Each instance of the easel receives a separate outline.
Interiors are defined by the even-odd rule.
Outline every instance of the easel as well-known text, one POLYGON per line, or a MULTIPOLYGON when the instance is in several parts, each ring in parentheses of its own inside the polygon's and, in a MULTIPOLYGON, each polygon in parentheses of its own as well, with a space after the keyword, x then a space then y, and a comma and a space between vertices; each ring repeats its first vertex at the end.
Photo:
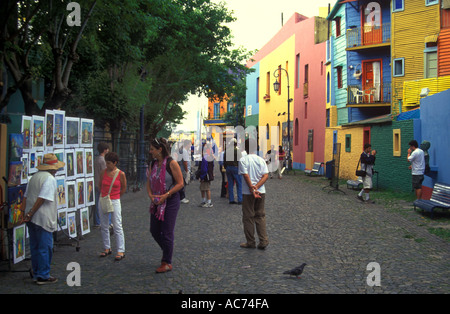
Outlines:
POLYGON ((332 173, 330 182, 329 186, 326 186, 321 189, 323 189, 331 187, 332 189, 327 192, 329 193, 333 191, 338 191, 344 194, 346 194, 343 190, 339 189, 339 169, 340 157, 341 143, 335 143, 334 146, 333 160, 332 167, 332 173))

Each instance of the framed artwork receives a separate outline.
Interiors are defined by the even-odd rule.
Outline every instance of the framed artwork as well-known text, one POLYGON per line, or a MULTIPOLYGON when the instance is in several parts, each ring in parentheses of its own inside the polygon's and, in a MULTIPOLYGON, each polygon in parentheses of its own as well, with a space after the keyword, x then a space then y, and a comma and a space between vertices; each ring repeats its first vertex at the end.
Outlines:
POLYGON ((53 142, 54 148, 64 148, 65 122, 65 111, 57 110, 53 110, 54 118, 53 138, 53 142))
POLYGON ((45 118, 41 116, 34 115, 32 116, 33 126, 33 140, 32 145, 37 151, 41 151, 44 150, 44 132, 45 118))
POLYGON ((69 236, 73 238, 77 236, 77 232, 76 217, 76 212, 71 212, 67 214, 67 225, 69 233, 69 236))
POLYGON ((76 181, 66 181, 66 196, 67 210, 68 212, 72 211, 76 211, 76 181))
POLYGON ((87 119, 81 118, 80 121, 80 135, 81 139, 80 146, 83 147, 92 147, 93 145, 93 135, 94 121, 91 119, 87 119))
POLYGON ((23 135, 19 133, 14 133, 10 134, 10 160, 14 160, 15 161, 19 160, 22 156, 23 150, 23 135))
POLYGON ((85 179, 86 198, 86 206, 91 206, 95 205, 95 195, 94 190, 95 192, 94 178, 92 177, 90 177, 85 179))
POLYGON ((8 187, 8 203, 9 209, 8 213, 9 215, 8 220, 8 224, 10 228, 18 224, 23 218, 23 212, 21 211, 21 207, 26 189, 26 185, 21 185, 13 187, 8 187))
POLYGON ((25 154, 23 154, 21 158, 22 166, 21 179, 21 183, 19 184, 24 184, 28 182, 28 168, 29 164, 28 159, 29 154, 27 153, 25 154))
POLYGON ((76 207, 78 208, 76 209, 85 207, 85 180, 84 178, 82 179, 76 179, 76 195, 75 193, 76 201, 76 207))
POLYGON ((89 213, 89 208, 82 208, 80 211, 80 218, 81 234, 84 235, 90 232, 89 213))
POLYGON ((30 175, 38 171, 36 167, 37 165, 36 151, 33 149, 32 149, 29 154, 28 162, 29 162, 28 170, 28 174, 30 175))
POLYGON ((56 179, 57 187, 57 207, 58 209, 62 208, 66 208, 67 206, 66 190, 65 183, 65 177, 63 176, 56 176, 55 179, 56 179))
MULTIPOLYGON (((65 150, 63 149, 57 149, 52 152, 56 155, 56 156, 58 160, 65 163, 65 150)), ((56 175, 65 175, 66 171, 65 166, 62 166, 64 167, 58 169, 56 175)))
POLYGON ((58 226, 58 231, 67 229, 67 209, 63 208, 65 209, 58 209, 58 214, 57 218, 58 226))
POLYGON ((92 176, 94 175, 94 171, 93 162, 94 158, 93 149, 85 149, 84 152, 85 152, 84 157, 84 168, 85 176, 92 176))
POLYGON ((20 161, 11 161, 9 164, 8 186, 16 186, 21 184, 22 168, 22 162, 20 161))
POLYGON ((54 144, 54 114, 53 110, 48 110, 48 108, 45 112, 45 146, 50 152, 53 148, 54 144))
POLYGON ((80 119, 78 118, 69 117, 65 117, 65 133, 66 131, 65 138, 66 138, 65 145, 66 148, 70 148, 72 147, 74 148, 79 147, 79 125, 80 119))
POLYGON ((66 178, 67 180, 71 180, 75 179, 75 151, 73 150, 65 150, 65 160, 66 178))
POLYGON ((14 253, 13 256, 13 260, 14 264, 15 264, 25 259, 25 246, 26 240, 25 242, 26 232, 26 226, 27 225, 23 224, 19 226, 18 226, 13 229, 13 243, 14 247, 13 249, 14 253))
MULTIPOLYGON (((37 151, 35 155, 35 163, 36 168, 40 165, 42 164, 43 160, 44 153, 41 151, 37 151)), ((35 170, 38 171, 38 169, 35 170)))
POLYGON ((23 150, 24 152, 28 152, 32 147, 32 117, 30 116, 24 116, 26 115, 22 116, 22 122, 21 131, 23 138, 23 150))
POLYGON ((80 148, 79 149, 75 149, 75 176, 78 177, 83 177, 85 176, 84 165, 84 149, 80 148))

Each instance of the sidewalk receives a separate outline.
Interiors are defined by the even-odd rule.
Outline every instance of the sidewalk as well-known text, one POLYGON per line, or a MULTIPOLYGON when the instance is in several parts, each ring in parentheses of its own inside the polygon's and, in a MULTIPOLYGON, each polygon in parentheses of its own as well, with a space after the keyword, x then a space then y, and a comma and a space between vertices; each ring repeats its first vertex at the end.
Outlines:
MULTIPOLYGON (((190 202, 181 206, 176 225, 173 271, 163 274, 156 274, 155 270, 159 265, 162 253, 149 233, 149 199, 144 191, 127 193, 122 199, 122 212, 126 246, 126 258, 118 263, 114 261, 114 240, 113 236, 113 254, 105 258, 97 257, 102 250, 100 229, 92 229, 80 243, 80 250, 67 246, 55 247, 51 274, 59 279, 58 283, 46 286, 36 286, 26 273, 0 273, 0 293, 86 293, 151 293, 174 294, 181 290, 185 293, 200 294, 216 293, 221 294, 270 294, 389 293, 449 293, 450 272, 449 253, 449 244, 413 223, 394 213, 390 213, 378 204, 364 205, 355 198, 355 191, 345 190, 346 195, 338 192, 329 192, 320 183, 301 180, 296 176, 284 176, 282 180, 275 178, 266 182, 266 214, 268 234, 270 243, 266 250, 243 249, 238 246, 244 240, 241 218, 241 206, 228 204, 228 199, 220 198, 221 177, 218 173, 212 185, 213 208, 198 208, 201 200, 198 181, 186 186, 186 194, 190 202), (69 262, 78 262, 81 268, 81 287, 69 287, 66 283, 66 278, 70 273, 66 268, 69 262), (366 279, 373 269, 367 270, 367 265, 373 261, 380 265, 380 286, 370 287, 366 279), (308 263, 300 279, 282 274, 287 270, 304 263, 308 263), (413 233, 421 242, 404 236, 413 233)), ((30 264, 28 260, 15 265, 16 270, 28 269, 30 264)), ((7 268, 2 261, 2 270, 7 268)))

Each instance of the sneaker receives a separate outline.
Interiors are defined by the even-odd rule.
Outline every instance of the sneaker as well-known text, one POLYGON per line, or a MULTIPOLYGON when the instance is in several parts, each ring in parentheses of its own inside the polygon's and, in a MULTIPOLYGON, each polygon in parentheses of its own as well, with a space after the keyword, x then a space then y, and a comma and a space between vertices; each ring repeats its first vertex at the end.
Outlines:
POLYGON ((38 277, 36 281, 36 284, 40 285, 51 284, 55 283, 59 280, 57 278, 53 277, 50 276, 48 279, 43 279, 38 277))
POLYGON ((156 273, 164 273, 172 270, 172 265, 170 264, 165 263, 167 262, 162 262, 160 267, 156 269, 156 273))
POLYGON ((364 200, 362 196, 358 195, 357 194, 356 198, 363 202, 364 202, 364 200))
POLYGON ((238 204, 234 201, 230 201, 229 204, 238 204))
POLYGON ((207 202, 202 202, 197 206, 201 207, 205 207, 204 206, 206 203, 207 202))
POLYGON ((206 203, 201 206, 204 208, 209 208, 213 207, 213 204, 211 203, 206 203))
POLYGON ((185 204, 189 203, 189 200, 185 198, 180 201, 180 202, 184 204, 185 204))

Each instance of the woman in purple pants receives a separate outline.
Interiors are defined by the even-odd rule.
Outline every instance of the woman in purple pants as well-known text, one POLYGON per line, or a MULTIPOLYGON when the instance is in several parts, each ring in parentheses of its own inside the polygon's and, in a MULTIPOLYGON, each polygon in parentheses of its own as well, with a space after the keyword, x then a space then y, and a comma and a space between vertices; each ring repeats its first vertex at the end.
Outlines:
POLYGON ((153 160, 150 166, 147 183, 147 191, 151 200, 150 211, 151 216, 150 221, 150 231, 153 237, 163 251, 163 255, 160 266, 156 270, 157 273, 163 273, 172 270, 172 258, 174 243, 174 232, 177 214, 180 207, 180 199, 179 192, 184 186, 182 173, 178 163, 170 157, 167 142, 164 138, 152 140, 150 147, 150 153, 153 160))

